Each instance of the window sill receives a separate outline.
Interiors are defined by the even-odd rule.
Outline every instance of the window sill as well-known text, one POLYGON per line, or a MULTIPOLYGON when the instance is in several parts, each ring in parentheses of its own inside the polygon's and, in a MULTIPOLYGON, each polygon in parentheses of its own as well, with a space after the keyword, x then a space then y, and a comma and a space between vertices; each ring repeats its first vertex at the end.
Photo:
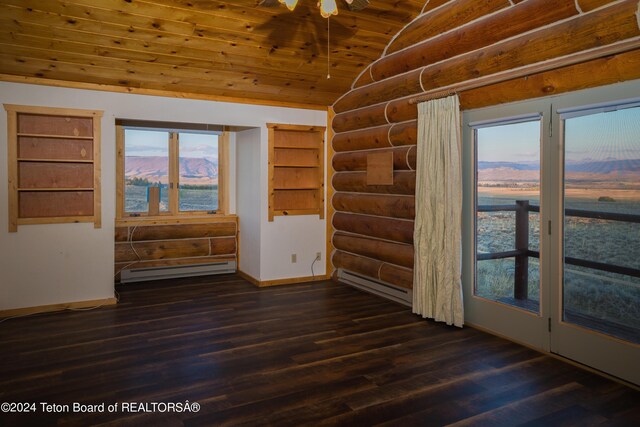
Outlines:
POLYGON ((233 214, 229 215, 221 214, 211 214, 209 215, 177 215, 147 216, 132 217, 116 218, 115 223, 116 227, 122 226, 145 225, 165 225, 176 224, 199 223, 232 222, 237 222, 237 215, 233 214))

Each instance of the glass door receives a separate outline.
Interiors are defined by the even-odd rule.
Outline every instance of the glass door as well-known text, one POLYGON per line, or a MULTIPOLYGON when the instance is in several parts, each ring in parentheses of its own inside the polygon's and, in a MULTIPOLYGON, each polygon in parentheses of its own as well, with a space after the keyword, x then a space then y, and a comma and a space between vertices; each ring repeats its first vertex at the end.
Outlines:
POLYGON ((605 105, 559 109, 559 141, 562 157, 560 168, 562 190, 559 199, 559 223, 561 227, 558 245, 561 263, 558 267, 557 325, 552 330, 552 351, 635 383, 640 384, 640 280, 640 101, 615 101, 605 105))
POLYGON ((542 189, 542 169, 548 125, 542 112, 529 106, 521 111, 511 109, 503 112, 499 109, 481 110, 465 113, 465 168, 465 187, 474 191, 465 191, 465 217, 463 282, 465 290, 465 317, 467 322, 538 348, 548 348, 548 336, 544 317, 547 308, 542 297, 546 295, 541 278, 545 267, 540 254, 546 242, 541 241, 540 224, 545 211, 542 189))

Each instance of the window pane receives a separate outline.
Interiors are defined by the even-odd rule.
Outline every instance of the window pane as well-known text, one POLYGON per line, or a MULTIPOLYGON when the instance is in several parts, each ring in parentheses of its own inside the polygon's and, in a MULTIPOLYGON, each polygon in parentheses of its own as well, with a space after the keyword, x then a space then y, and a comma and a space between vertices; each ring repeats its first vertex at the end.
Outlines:
POLYGON ((477 164, 477 209, 476 218, 477 270, 476 295, 536 312, 539 311, 540 282, 538 257, 539 245, 540 171, 540 120, 527 122, 492 126, 476 130, 477 164))
POLYGON ((147 188, 152 186, 160 187, 161 198, 160 207, 161 212, 168 212, 168 176, 169 154, 168 145, 169 137, 168 132, 125 129, 125 212, 148 212, 148 192, 147 188))
POLYGON ((179 181, 180 185, 179 196, 179 211, 214 211, 218 209, 218 135, 212 134, 179 133, 179 140, 179 181))
POLYGON ((594 114, 565 120, 565 171, 564 194, 565 198, 564 251, 565 258, 563 298, 564 320, 635 342, 640 342, 640 279, 637 275, 640 271, 640 224, 636 221, 640 211, 640 108, 630 108, 625 110, 594 114), (595 268, 587 263, 599 263, 601 267, 625 267, 631 270, 626 274, 595 268), (635 223, 630 217, 611 217, 611 213, 636 215, 635 223), (598 211, 599 218, 588 218, 598 211))

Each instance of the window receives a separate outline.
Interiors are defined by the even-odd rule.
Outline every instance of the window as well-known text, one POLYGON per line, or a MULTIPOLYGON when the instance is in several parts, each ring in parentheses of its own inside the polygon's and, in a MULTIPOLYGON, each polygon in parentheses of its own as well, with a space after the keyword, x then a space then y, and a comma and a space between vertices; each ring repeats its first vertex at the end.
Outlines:
POLYGON ((120 218, 130 216, 178 215, 195 214, 224 214, 223 168, 225 148, 228 138, 225 132, 206 130, 183 130, 142 127, 130 127, 118 125, 118 214, 120 218))

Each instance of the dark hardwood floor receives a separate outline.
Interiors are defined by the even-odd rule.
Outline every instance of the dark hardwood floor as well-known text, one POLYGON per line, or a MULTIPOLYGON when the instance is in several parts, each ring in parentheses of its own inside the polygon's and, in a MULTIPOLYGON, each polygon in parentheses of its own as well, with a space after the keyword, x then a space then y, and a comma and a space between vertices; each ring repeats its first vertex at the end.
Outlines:
POLYGON ((358 426, 376 425, 431 426, 450 424, 487 426, 500 425, 640 425, 640 393, 624 386, 526 348, 470 328, 460 329, 422 320, 405 307, 333 282, 295 285, 259 289, 235 276, 219 276, 130 285, 120 289, 120 304, 91 311, 64 312, 8 320, 0 325, 0 402, 36 403, 36 414, 0 413, 0 426, 27 425, 190 425, 335 425, 358 426), (41 402, 63 405, 105 403, 105 413, 43 413, 41 402), (199 412, 139 412, 141 408, 167 409, 165 403, 199 403, 199 412), (108 414, 108 405, 118 403, 118 410, 108 414))

